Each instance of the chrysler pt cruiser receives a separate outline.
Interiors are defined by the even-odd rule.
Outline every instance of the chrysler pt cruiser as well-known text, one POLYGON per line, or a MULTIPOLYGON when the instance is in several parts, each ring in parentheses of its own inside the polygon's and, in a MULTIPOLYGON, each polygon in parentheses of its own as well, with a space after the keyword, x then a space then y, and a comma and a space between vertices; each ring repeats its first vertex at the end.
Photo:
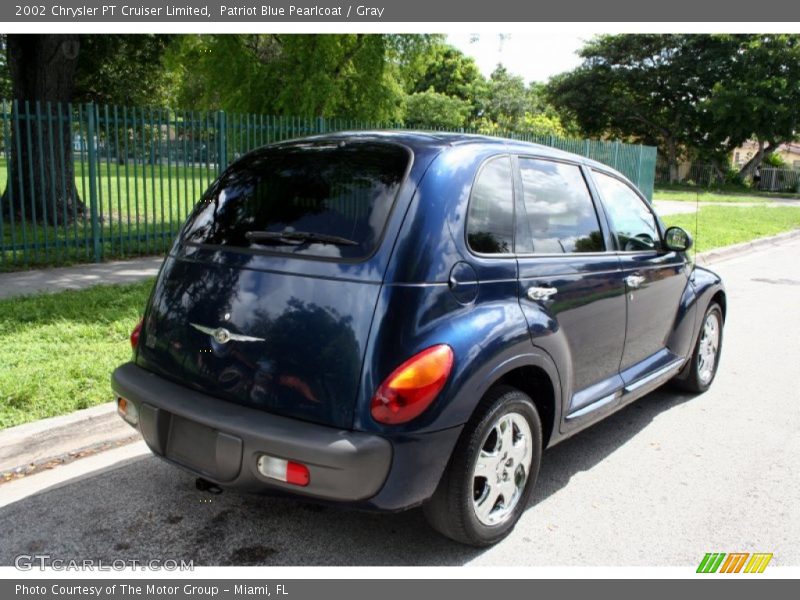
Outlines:
POLYGON ((132 333, 133 360, 116 369, 111 379, 121 417, 139 429, 154 454, 197 475, 207 485, 256 491, 270 489, 361 508, 396 511, 421 505, 432 527, 454 540, 480 547, 506 537, 528 505, 545 450, 669 381, 695 393, 705 391, 716 377, 727 301, 720 277, 688 261, 691 237, 679 227, 665 228, 647 200, 623 175, 598 162, 538 145, 479 136, 393 132, 362 132, 320 136, 270 145, 243 156, 227 168, 199 201, 164 261, 142 319, 132 333))

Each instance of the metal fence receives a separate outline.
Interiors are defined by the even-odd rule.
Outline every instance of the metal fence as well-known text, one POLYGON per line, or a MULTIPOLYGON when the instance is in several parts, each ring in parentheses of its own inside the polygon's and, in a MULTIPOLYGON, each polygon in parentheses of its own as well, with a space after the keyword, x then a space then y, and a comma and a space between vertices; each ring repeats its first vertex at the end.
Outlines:
MULTIPOLYGON (((665 163, 657 165, 655 171, 655 183, 665 185, 673 183, 701 188, 720 186, 726 183, 725 177, 720 170, 709 164, 693 163, 685 169, 680 169, 681 175, 677 182, 671 182, 669 168, 665 163)), ((760 179, 753 182, 752 187, 760 191, 792 193, 800 193, 800 170, 768 167, 761 166, 759 170, 760 179)))
MULTIPOLYGON (((184 220, 209 185, 227 164, 247 151, 271 142, 333 131, 401 128, 397 125, 341 119, 287 117, 110 106, 2 101, 0 136, 2 151, 0 158, 0 271, 165 253, 184 220)), ((616 142, 529 136, 503 132, 506 137, 541 143, 593 158, 620 170, 639 186, 648 197, 652 197, 656 156, 656 148, 616 142)))
POLYGON ((670 180, 670 169, 668 165, 664 164, 657 164, 655 171, 655 183, 661 185, 678 184, 697 187, 714 187, 725 183, 724 175, 712 165, 696 163, 692 163, 688 168, 679 169, 679 174, 678 181, 674 182, 670 180))
POLYGON ((760 179, 756 188, 762 191, 793 193, 800 193, 800 170, 775 168, 760 168, 760 179))

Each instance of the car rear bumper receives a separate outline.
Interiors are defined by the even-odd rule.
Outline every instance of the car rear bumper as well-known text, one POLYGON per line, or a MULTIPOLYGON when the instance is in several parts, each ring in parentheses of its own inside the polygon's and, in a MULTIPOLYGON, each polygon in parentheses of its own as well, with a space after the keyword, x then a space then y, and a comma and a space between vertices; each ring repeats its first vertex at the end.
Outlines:
POLYGON ((373 434, 342 430, 279 416, 212 397, 171 382, 132 363, 126 363, 115 370, 112 376, 112 387, 115 393, 135 405, 139 416, 138 427, 151 450, 156 454, 218 485, 253 490, 275 488, 296 494, 332 501, 362 502, 378 494, 386 481, 392 466, 393 446, 387 439, 373 434), (257 460, 263 454, 303 463, 309 468, 310 482, 302 487, 266 477, 258 471, 257 460))

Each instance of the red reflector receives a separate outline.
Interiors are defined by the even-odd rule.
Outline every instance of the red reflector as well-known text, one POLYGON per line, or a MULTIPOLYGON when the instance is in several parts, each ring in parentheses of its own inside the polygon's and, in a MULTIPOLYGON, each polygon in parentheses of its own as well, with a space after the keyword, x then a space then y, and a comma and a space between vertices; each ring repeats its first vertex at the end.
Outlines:
POLYGON ((138 345, 141 331, 143 323, 143 320, 140 320, 134 328, 130 335, 130 341, 132 349, 135 351, 138 345))
POLYGON ((276 457, 266 455, 262 455, 258 458, 257 465, 258 471, 264 476, 284 482, 304 487, 308 485, 310 481, 310 476, 309 469, 303 464, 276 457))
POLYGON ((448 345, 440 344, 423 350, 395 369, 376 391, 371 403, 371 415, 376 421, 385 424, 398 424, 408 422, 423 413, 430 405, 445 385, 453 365, 453 351, 448 345))
POLYGON ((304 465, 296 462, 288 461, 286 469, 286 482, 289 483, 300 486, 307 486, 310 480, 309 469, 304 465))

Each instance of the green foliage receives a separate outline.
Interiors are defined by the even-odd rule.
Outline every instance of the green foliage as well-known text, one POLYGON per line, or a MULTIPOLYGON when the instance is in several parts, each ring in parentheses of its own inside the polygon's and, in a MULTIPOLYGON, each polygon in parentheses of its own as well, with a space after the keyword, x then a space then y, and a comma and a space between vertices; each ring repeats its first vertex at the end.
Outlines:
POLYGON ((227 111, 310 116, 345 116, 356 119, 389 121, 401 119, 404 96, 402 77, 413 75, 420 67, 418 54, 428 46, 425 37, 355 34, 309 35, 248 34, 238 35, 187 36, 170 53, 169 62, 179 73, 181 84, 176 98, 181 106, 200 109, 223 109, 227 111))
POLYGON ((673 158, 677 158, 677 147, 686 143, 693 128, 690 117, 693 111, 693 102, 698 97, 697 82, 685 76, 693 61, 681 51, 684 35, 644 34, 640 35, 607 35, 596 37, 579 52, 585 62, 577 69, 553 78, 547 88, 547 98, 561 113, 578 124, 584 134, 593 137, 610 136, 624 139, 631 138, 643 143, 673 147, 673 158))
POLYGON ((786 169, 790 168, 789 166, 783 158, 783 157, 777 154, 771 154, 763 158, 762 165, 775 168, 786 169))
POLYGON ((113 34, 81 35, 80 46, 73 100, 82 102, 89 101, 100 103, 127 105, 168 105, 173 98, 172 91, 175 85, 174 74, 165 67, 164 56, 174 37, 170 35, 140 34, 129 35, 113 34))
POLYGON ((410 93, 426 92, 430 90, 468 102, 472 106, 476 98, 481 92, 485 84, 485 79, 482 75, 474 59, 465 55, 457 49, 449 45, 441 43, 431 46, 423 55, 421 72, 410 82, 410 93))
POLYGON ((765 143, 768 152, 782 142, 794 139, 798 124, 796 108, 800 102, 800 35, 740 35, 639 34, 635 35, 606 35, 595 38, 582 49, 583 64, 573 71, 554 77, 547 88, 547 96, 563 117, 576 122, 587 136, 609 136, 658 145, 673 167, 681 157, 711 162, 723 169, 731 150, 750 138, 765 143))
POLYGON ((798 125, 797 107, 800 102, 800 34, 755 34, 751 35, 723 35, 709 36, 709 43, 702 46, 695 42, 700 62, 709 63, 713 71, 707 78, 711 86, 711 93, 699 106, 709 117, 705 123, 711 139, 715 140, 719 151, 726 154, 746 140, 752 138, 765 143, 774 150, 781 143, 796 138, 798 125))
POLYGON ((489 79, 483 104, 484 110, 483 114, 502 129, 515 131, 529 110, 529 97, 524 80, 519 76, 512 75, 502 66, 498 66, 489 79))
MULTIPOLYGON (((574 135, 579 132, 572 122, 563 119, 550 102, 543 84, 529 84, 500 65, 488 79, 482 75, 474 59, 446 43, 444 35, 354 34, 309 35, 270 34, 212 35, 85 35, 80 36, 80 51, 73 100, 132 106, 167 106, 189 110, 224 110, 230 112, 319 117, 344 117, 363 121, 404 123, 413 127, 475 128, 485 132, 508 131, 540 135, 574 135)), ((0 59, 0 92, 8 81, 6 63, 0 59)), ((0 36, 0 50, 4 50, 5 37, 0 36)))
POLYGON ((517 126, 516 131, 520 133, 538 136, 549 136, 566 137, 568 134, 558 117, 542 113, 533 114, 527 111, 522 120, 517 126))
POLYGON ((464 127, 470 112, 470 105, 467 101, 441 93, 430 90, 414 93, 406 97, 406 106, 405 125, 410 128, 423 129, 459 129, 464 127))

